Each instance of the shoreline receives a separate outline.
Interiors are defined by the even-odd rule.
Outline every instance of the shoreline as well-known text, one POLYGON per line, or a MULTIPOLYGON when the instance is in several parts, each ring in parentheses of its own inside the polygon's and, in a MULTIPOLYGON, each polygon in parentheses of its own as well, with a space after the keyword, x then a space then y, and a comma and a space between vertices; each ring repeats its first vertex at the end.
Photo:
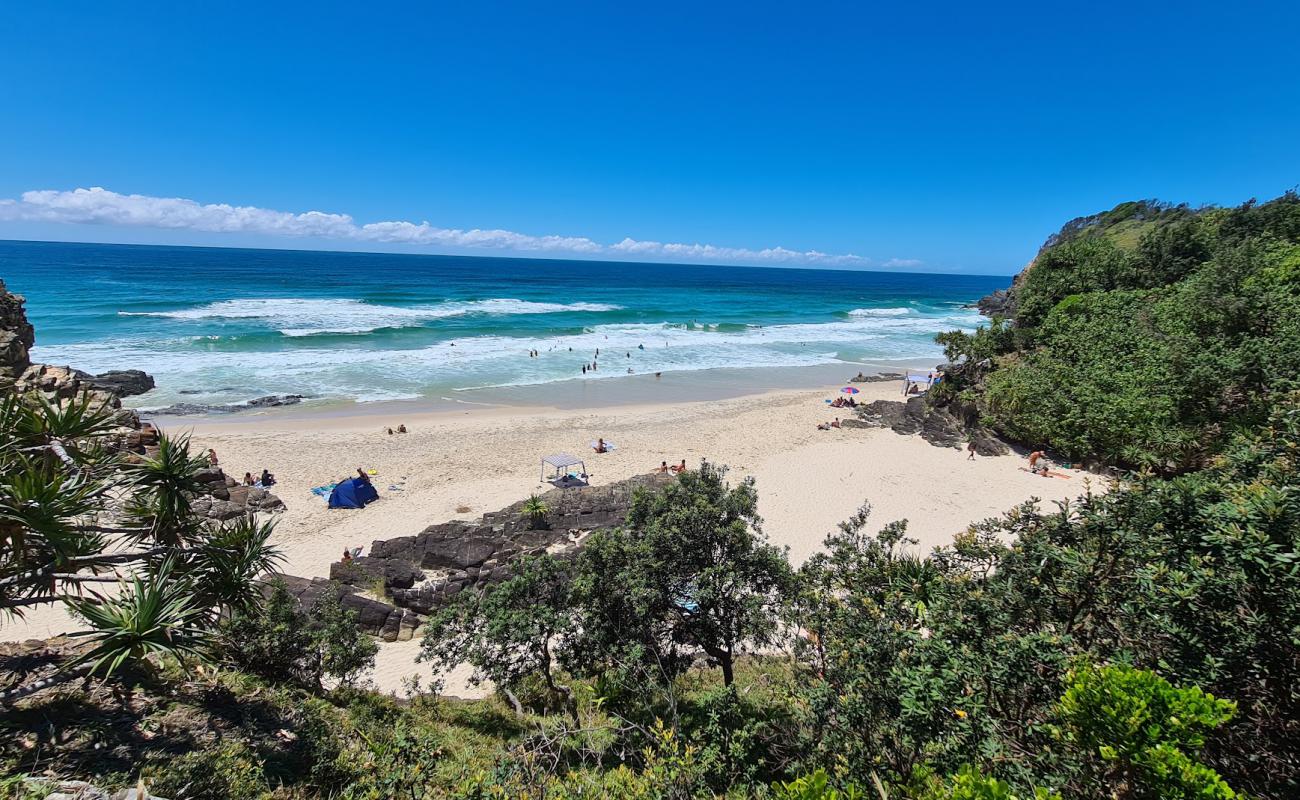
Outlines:
MULTIPOLYGON (((287 504, 272 540, 284 553, 283 572, 304 577, 324 577, 345 548, 370 546, 372 540, 414 535, 432 524, 475 517, 505 507, 547 486, 540 481, 540 458, 563 451, 584 458, 594 486, 649 472, 663 461, 696 465, 703 459, 730 467, 729 481, 755 478, 763 533, 798 565, 820 549, 825 536, 869 501, 874 509, 868 528, 873 531, 894 520, 908 519, 908 534, 922 551, 950 543, 973 522, 1001 514, 1034 497, 1046 505, 1081 494, 1093 477, 1070 469, 1068 480, 1042 478, 1020 470, 1024 460, 1014 455, 968 460, 964 450, 936 447, 920 438, 878 428, 817 429, 817 425, 849 411, 829 408, 825 401, 838 395, 839 382, 822 387, 778 390, 720 400, 613 405, 579 409, 508 406, 412 410, 388 419, 380 414, 270 414, 220 419, 179 419, 162 423, 170 432, 190 434, 194 452, 214 447, 227 474, 235 478, 267 467, 279 479, 274 492, 287 504), (331 510, 309 490, 352 473, 359 466, 375 470, 381 500, 361 510, 331 510), (587 444, 599 436, 618 445, 611 453, 595 455, 587 444), (386 435, 387 425, 406 424, 409 434, 386 435)), ((414 663, 419 635, 413 641, 382 644, 372 680, 383 691, 400 691, 403 677, 418 673, 428 682, 428 667, 414 663)), ((0 622, 0 640, 45 638, 65 631, 71 623, 62 607, 33 608, 25 622, 0 622)), ((859 402, 901 399, 901 381, 856 384, 859 402)), ((447 677, 446 693, 464 696, 482 693, 458 674, 447 677)))
POLYGON ((780 391, 835 389, 849 384, 849 379, 860 372, 869 376, 934 368, 939 357, 932 359, 892 359, 793 367, 716 367, 707 369, 670 371, 657 378, 652 374, 620 374, 594 379, 573 378, 542 383, 452 390, 449 395, 435 394, 416 399, 359 402, 342 398, 307 398, 302 403, 229 413, 215 412, 187 415, 168 415, 135 408, 142 418, 162 427, 184 427, 194 424, 236 424, 253 420, 301 421, 461 412, 472 409, 543 409, 564 411, 732 400, 780 391))

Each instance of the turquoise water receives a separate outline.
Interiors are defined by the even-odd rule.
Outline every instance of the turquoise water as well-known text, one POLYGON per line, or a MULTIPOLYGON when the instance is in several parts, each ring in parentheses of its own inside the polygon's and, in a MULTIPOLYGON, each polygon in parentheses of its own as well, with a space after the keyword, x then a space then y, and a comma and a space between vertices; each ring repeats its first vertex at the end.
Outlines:
POLYGON ((296 393, 324 399, 369 401, 446 397, 465 390, 615 379, 629 375, 731 368, 781 368, 843 363, 851 367, 886 360, 934 360, 941 357, 934 333, 979 325, 979 315, 961 306, 1009 282, 1006 277, 990 277, 466 257, 18 242, 0 242, 0 275, 12 291, 26 295, 29 315, 37 330, 36 360, 96 371, 137 368, 155 375, 159 388, 134 402, 146 408, 179 402, 230 403, 270 394, 296 393), (583 375, 581 366, 596 361, 597 370, 583 375))

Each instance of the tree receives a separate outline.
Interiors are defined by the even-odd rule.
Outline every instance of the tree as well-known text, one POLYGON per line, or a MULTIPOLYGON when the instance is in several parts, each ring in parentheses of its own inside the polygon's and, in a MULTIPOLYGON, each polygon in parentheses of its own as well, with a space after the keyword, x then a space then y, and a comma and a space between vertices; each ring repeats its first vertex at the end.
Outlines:
POLYGON ((357 613, 343 608, 336 591, 326 591, 310 610, 303 609, 281 581, 274 579, 270 595, 265 603, 242 608, 222 625, 219 651, 223 659, 239 669, 278 683, 285 683, 319 691, 324 677, 331 677, 349 685, 362 673, 372 668, 378 645, 357 627, 357 613))
POLYGON ((628 643, 639 649, 639 659, 651 659, 669 677, 684 663, 677 652, 679 644, 700 649, 719 664, 726 686, 733 684, 735 656, 745 647, 762 648, 772 643, 777 632, 777 613, 780 600, 791 584, 792 574, 784 552, 766 542, 757 513, 757 498, 752 477, 733 487, 726 482, 726 468, 704 463, 699 470, 687 472, 660 492, 643 492, 634 497, 624 530, 604 534, 588 544, 579 560, 578 592, 583 604, 583 648, 598 653, 625 650, 628 643))
POLYGON ((1087 666, 1071 672, 1058 711, 1068 728, 1067 739, 1090 754, 1096 753, 1104 766, 1102 785, 1094 788, 1118 798, 1150 797, 1165 800, 1232 800, 1238 796, 1216 771, 1194 758, 1206 742, 1208 733, 1231 719, 1237 710, 1235 704, 1214 697, 1197 687, 1177 688, 1155 673, 1121 665, 1087 666))
POLYGON ((252 579, 273 567, 279 556, 269 542, 274 523, 246 519, 215 525, 194 515, 190 504, 198 489, 196 474, 207 465, 189 455, 188 439, 161 434, 154 457, 129 456, 120 446, 118 413, 87 394, 64 401, 49 401, 38 393, 0 395, 0 614, 21 616, 26 607, 64 602, 87 623, 93 647, 56 679, 7 689, 0 699, 11 701, 83 673, 114 677, 124 665, 154 656, 197 657, 207 655, 220 615, 255 602, 252 579), (112 596, 84 589, 97 583, 121 583, 119 592, 112 596))
POLYGON ((571 689, 557 680, 557 660, 554 648, 568 640, 575 632, 576 619, 571 596, 570 578, 564 566, 549 555, 524 556, 511 563, 512 577, 478 592, 462 592, 432 616, 426 627, 419 659, 430 661, 438 672, 467 662, 475 668, 475 681, 490 680, 510 699, 517 711, 523 712, 516 693, 524 679, 540 674, 551 696, 562 704, 577 722, 577 710, 571 689))

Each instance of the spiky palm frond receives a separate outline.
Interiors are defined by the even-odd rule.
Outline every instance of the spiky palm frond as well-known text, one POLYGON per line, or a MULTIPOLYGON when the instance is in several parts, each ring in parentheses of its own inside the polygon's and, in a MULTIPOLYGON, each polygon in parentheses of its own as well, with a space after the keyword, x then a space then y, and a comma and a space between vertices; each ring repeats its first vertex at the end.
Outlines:
POLYGON ((190 455, 188 436, 170 436, 160 435, 157 455, 122 467, 133 492, 125 507, 125 512, 139 523, 141 531, 136 538, 152 540, 156 544, 180 545, 193 541, 199 532, 199 522, 192 510, 191 501, 201 487, 195 476, 208 465, 203 458, 190 455))
POLYGON ((172 560, 168 560, 156 571, 143 576, 139 574, 122 583, 120 596, 112 598, 93 592, 90 598, 67 598, 67 604, 86 621, 91 630, 72 634, 86 637, 96 645, 76 660, 73 665, 89 664, 89 673, 110 677, 125 664, 139 661, 151 655, 170 656, 182 661, 189 657, 204 658, 208 652, 210 632, 202 626, 203 610, 197 606, 192 581, 175 573, 172 560))
POLYGON ((29 393, 16 400, 11 420, 13 435, 28 448, 41 448, 55 445, 63 451, 61 455, 76 464, 84 464, 104 453, 100 445, 106 435, 120 426, 117 412, 86 391, 78 396, 61 402, 49 400, 39 393, 29 393))
POLYGON ((190 552, 186 565, 187 573, 193 578, 197 600, 206 608, 217 608, 224 612, 249 611, 262 602, 262 594, 256 579, 269 572, 275 572, 283 557, 278 548, 268 544, 276 524, 274 520, 259 521, 252 517, 242 517, 217 528, 209 539, 190 552))
POLYGON ((46 461, 24 457, 14 458, 0 484, 0 610, 21 616, 20 605, 14 601, 55 595, 57 573, 74 572, 87 565, 84 560, 102 552, 109 546, 104 536, 92 526, 87 525, 103 507, 110 484, 83 473, 60 469, 46 461))

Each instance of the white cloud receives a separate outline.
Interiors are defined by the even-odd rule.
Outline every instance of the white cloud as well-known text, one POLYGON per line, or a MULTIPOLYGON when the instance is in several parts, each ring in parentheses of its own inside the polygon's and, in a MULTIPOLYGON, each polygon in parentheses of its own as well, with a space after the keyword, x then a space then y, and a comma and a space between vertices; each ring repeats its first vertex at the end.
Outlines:
POLYGON ((315 238, 441 248, 475 249, 668 260, 690 262, 856 267, 913 267, 922 263, 912 259, 892 259, 882 262, 851 254, 833 255, 814 250, 796 251, 780 247, 756 249, 625 239, 607 246, 585 237, 537 236, 499 229, 442 229, 427 222, 387 221, 357 224, 350 215, 313 211, 294 213, 248 206, 205 204, 182 198, 163 198, 136 194, 126 195, 98 187, 65 190, 25 191, 18 200, 0 198, 0 221, 103 225, 315 238))

